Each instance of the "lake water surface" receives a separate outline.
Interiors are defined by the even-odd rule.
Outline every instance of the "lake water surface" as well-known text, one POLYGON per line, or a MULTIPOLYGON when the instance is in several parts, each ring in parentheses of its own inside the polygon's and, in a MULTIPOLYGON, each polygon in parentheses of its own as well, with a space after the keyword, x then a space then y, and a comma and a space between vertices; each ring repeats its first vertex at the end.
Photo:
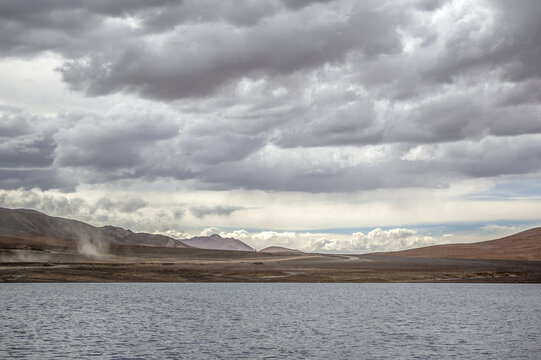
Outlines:
POLYGON ((541 359, 541 285, 473 284, 315 284, 133 283, 103 284, 0 284, 0 359, 204 359, 211 358, 234 359, 541 359))

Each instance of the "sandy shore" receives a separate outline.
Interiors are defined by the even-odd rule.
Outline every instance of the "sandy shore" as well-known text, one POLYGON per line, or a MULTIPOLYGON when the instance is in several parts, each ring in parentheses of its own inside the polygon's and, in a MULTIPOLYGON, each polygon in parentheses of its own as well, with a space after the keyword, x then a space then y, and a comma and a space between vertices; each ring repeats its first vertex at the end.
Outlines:
POLYGON ((281 254, 191 249, 172 249, 132 246, 117 246, 111 250, 111 254, 98 259, 91 259, 72 252, 50 252, 28 251, 22 257, 21 250, 3 250, 0 265, 0 282, 6 282, 492 282, 541 283, 541 261, 488 260, 466 259, 418 258, 400 256, 378 255, 281 254), (9 255, 12 261, 5 262, 9 255))

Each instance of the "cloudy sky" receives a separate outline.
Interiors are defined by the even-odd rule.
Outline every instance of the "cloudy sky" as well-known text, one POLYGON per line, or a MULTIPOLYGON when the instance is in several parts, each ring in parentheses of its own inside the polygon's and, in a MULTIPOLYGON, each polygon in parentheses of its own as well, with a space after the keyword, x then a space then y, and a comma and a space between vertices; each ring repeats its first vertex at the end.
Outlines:
POLYGON ((266 1, 150 0, 86 1, 80 0, 0 1, 0 207, 33 208, 50 214, 78 219, 96 225, 114 224, 137 231, 158 232, 180 237, 217 232, 238 238, 259 249, 271 243, 310 251, 361 252, 412 247, 429 244, 490 239, 541 224, 541 2, 534 0, 504 1, 429 0, 381 1, 270 0, 266 1))

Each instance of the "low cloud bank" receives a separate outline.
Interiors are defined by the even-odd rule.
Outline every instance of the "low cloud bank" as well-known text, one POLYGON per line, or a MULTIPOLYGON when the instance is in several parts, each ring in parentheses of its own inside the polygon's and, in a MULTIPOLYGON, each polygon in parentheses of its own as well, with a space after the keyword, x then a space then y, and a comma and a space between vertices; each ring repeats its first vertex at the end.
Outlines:
POLYGON ((212 233, 218 233, 223 237, 232 237, 240 240, 258 249, 273 245, 297 249, 307 252, 353 253, 361 253, 399 250, 432 245, 438 242, 438 238, 422 234, 413 229, 399 228, 384 230, 377 228, 367 233, 355 232, 349 235, 326 233, 295 232, 291 231, 282 232, 266 231, 251 233, 245 230, 237 230, 229 232, 225 232, 215 228, 207 228, 202 231, 200 235, 208 235, 212 233))

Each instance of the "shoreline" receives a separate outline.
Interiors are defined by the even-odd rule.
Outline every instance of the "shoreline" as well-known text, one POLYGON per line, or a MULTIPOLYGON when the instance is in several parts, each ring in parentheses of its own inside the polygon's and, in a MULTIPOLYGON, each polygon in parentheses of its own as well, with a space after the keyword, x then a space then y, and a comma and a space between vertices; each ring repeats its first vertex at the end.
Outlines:
POLYGON ((318 282, 333 283, 347 282, 372 283, 541 283, 541 261, 428 258, 383 255, 291 254, 264 254, 228 251, 195 250, 158 253, 146 256, 133 249, 124 249, 124 255, 111 255, 106 260, 90 259, 74 253, 56 253, 48 261, 0 262, 0 282, 8 283, 43 282, 230 282, 247 283, 314 283, 318 282))

